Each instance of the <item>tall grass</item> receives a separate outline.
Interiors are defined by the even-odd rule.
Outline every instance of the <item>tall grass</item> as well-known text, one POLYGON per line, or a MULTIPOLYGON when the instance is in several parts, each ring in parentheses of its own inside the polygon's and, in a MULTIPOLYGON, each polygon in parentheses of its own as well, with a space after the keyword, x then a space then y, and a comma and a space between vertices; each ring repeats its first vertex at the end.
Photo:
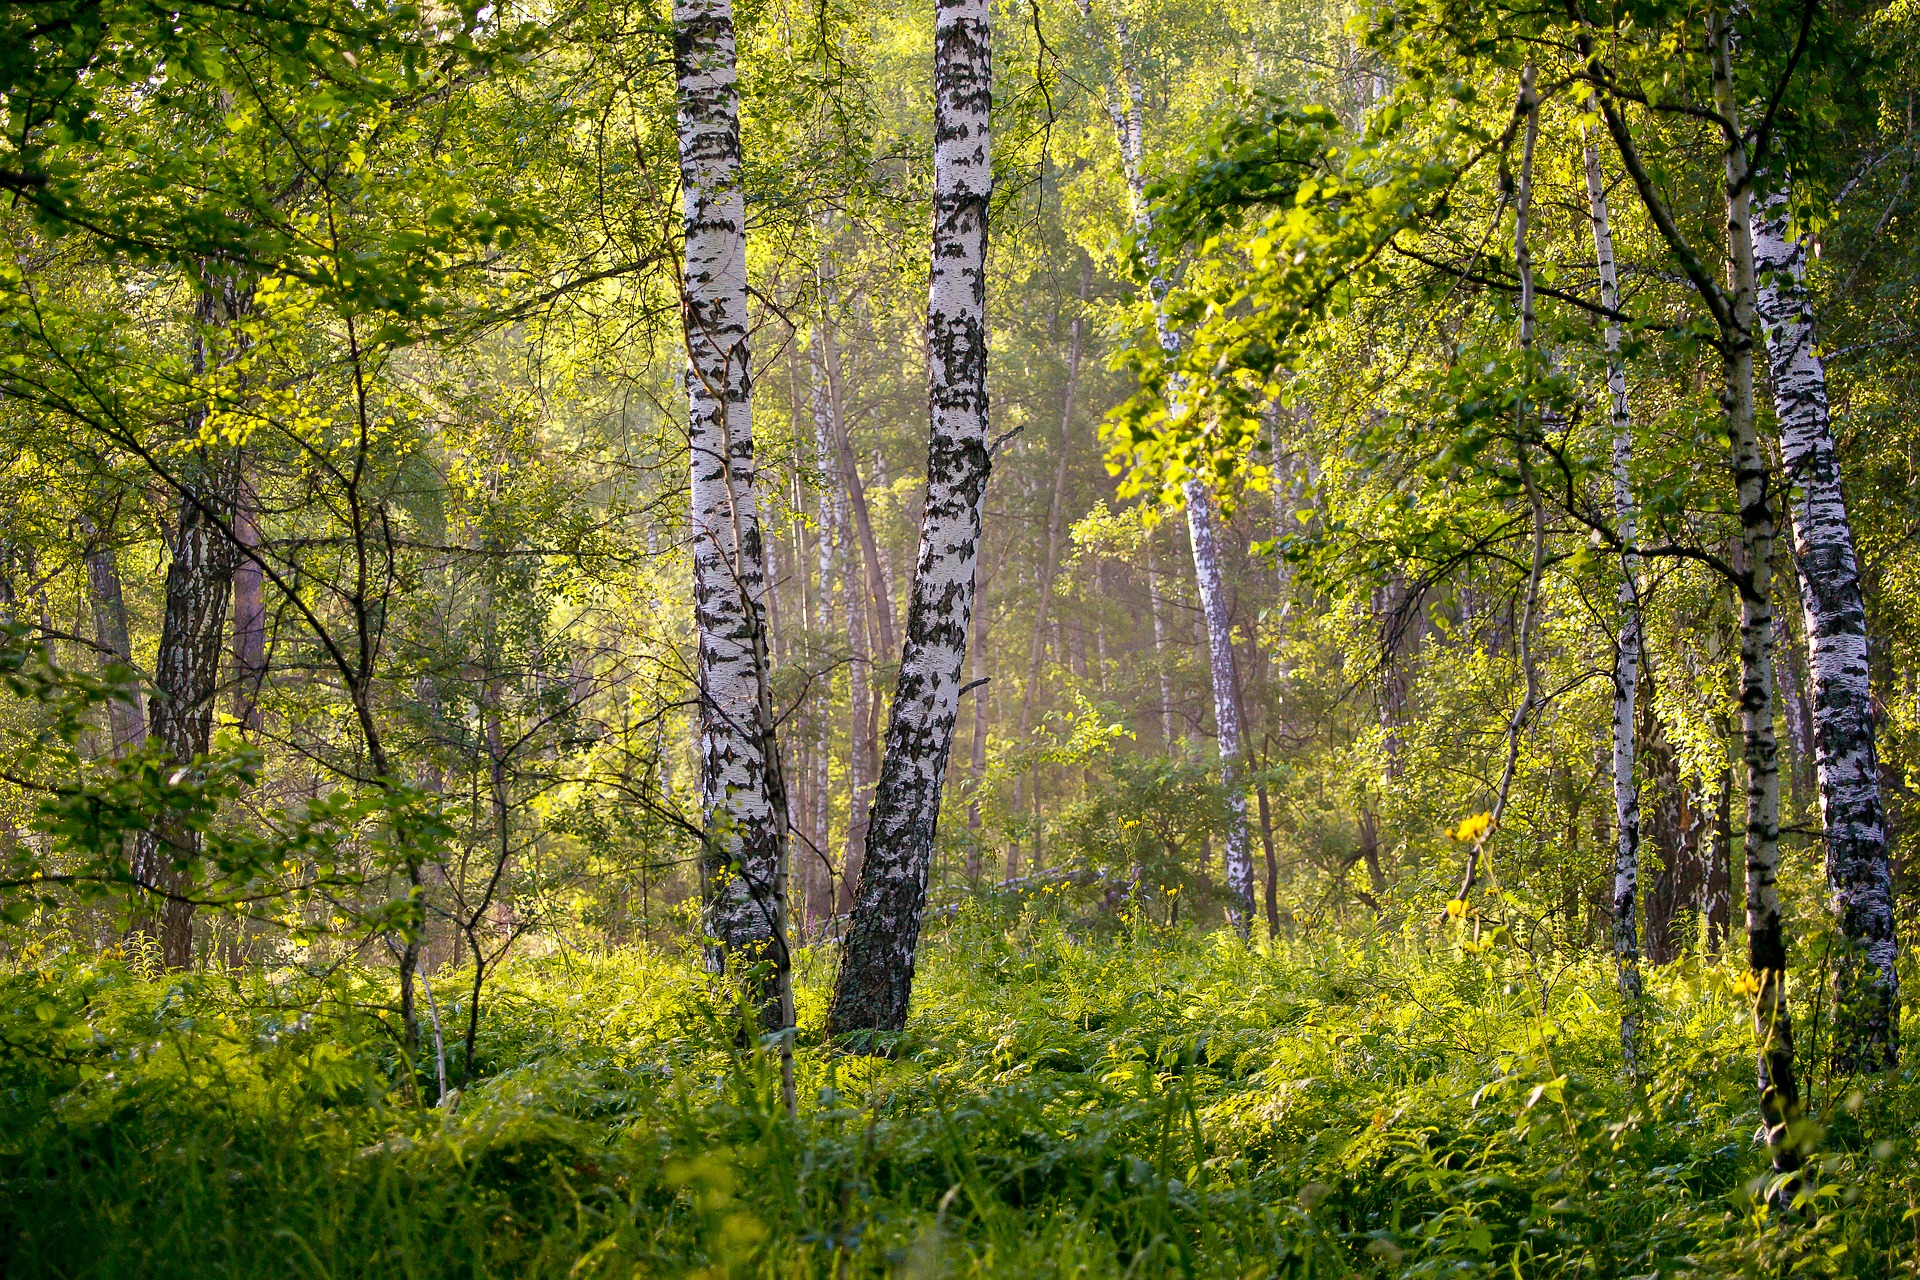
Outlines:
POLYGON ((123 963, 44 955, 0 979, 0 1258, 7 1276, 117 1277, 1108 1276, 1418 1276, 1913 1275, 1920 1270, 1920 1096, 1909 1071, 1883 1081, 1830 1083, 1814 1103, 1824 1130, 1809 1209, 1783 1218, 1764 1209, 1744 1005, 1727 971, 1697 957, 1654 973, 1643 1079, 1622 1080, 1610 972, 1577 956, 1549 966, 1498 948, 1477 955, 1417 932, 1245 950, 1226 938, 1145 927, 1087 941, 1041 910, 1013 919, 965 913, 928 944, 912 1024, 887 1058, 831 1056, 819 1041, 831 956, 802 957, 799 1119, 786 1118, 767 1058, 741 1043, 739 1015, 684 956, 637 949, 597 955, 561 952, 515 962, 491 989, 469 1087, 437 1108, 430 1062, 410 1072, 395 1054, 385 973, 143 976, 123 963))

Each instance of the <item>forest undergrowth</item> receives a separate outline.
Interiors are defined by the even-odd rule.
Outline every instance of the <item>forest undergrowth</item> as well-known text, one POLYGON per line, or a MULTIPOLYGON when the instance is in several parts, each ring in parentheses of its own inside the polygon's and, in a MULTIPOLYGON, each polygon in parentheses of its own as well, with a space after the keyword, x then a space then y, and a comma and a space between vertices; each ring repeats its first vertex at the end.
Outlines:
MULTIPOLYGON (((1640 1085, 1622 1078, 1612 971, 1591 958, 1547 964, 1416 921, 1397 934, 1301 939, 1250 952, 1227 935, 1152 926, 1082 935, 1056 910, 1032 905, 1016 918, 974 907, 928 941, 912 1021, 889 1058, 831 1055, 820 1042, 833 956, 817 948, 800 959, 797 1120, 784 1115, 776 1056, 740 1041, 743 1025, 685 951, 557 951, 516 960, 491 988, 469 1085, 436 1107, 437 1063, 403 1066, 390 1029, 390 970, 165 974, 48 945, 12 960, 0 984, 0 1269, 12 1277, 850 1275, 1486 1276, 1909 1275, 1920 1273, 1920 1092, 1909 1069, 1869 1083, 1813 1079, 1820 1133, 1803 1210, 1783 1217, 1762 1209, 1767 1161, 1754 1139, 1749 1018, 1736 964, 1694 955, 1650 972, 1640 1085)), ((460 1082, 458 974, 434 983, 455 1087, 460 1082)))

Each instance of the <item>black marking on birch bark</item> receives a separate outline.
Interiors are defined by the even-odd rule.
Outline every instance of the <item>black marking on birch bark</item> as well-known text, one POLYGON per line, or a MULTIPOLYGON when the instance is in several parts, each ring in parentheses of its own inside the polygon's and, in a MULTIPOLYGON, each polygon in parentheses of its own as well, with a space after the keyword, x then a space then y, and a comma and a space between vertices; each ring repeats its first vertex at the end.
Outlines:
MULTIPOLYGON (((1620 628, 1615 657, 1611 770, 1615 803, 1616 841, 1612 915, 1618 989, 1622 998, 1621 1039, 1624 1062, 1629 1072, 1637 1071, 1640 1010, 1643 993, 1635 913, 1639 889, 1640 796, 1635 767, 1635 701, 1638 687, 1642 630, 1638 596, 1637 511, 1630 480, 1632 438, 1620 323, 1609 319, 1604 332, 1610 405, 1614 502, 1621 546, 1620 628)), ((1591 145, 1582 146, 1590 216, 1600 280, 1602 307, 1617 312, 1619 305, 1617 269, 1599 157, 1591 145)))
MULTIPOLYGON (((674 10, 674 43, 685 242, 683 312, 687 351, 695 622, 698 638, 705 913, 710 968, 724 972, 731 957, 747 966, 784 959, 783 814, 764 703, 766 684, 763 551, 757 509, 752 428, 743 192, 731 0, 677 0, 674 10)), ((755 992, 764 1017, 779 1020, 770 989, 755 992)))
POLYGON ((902 1029, 907 1015, 944 777, 951 748, 971 617, 984 494, 991 472, 986 378, 985 255, 990 184, 990 34, 986 0, 940 0, 935 17, 935 191, 928 323, 930 436, 922 534, 902 648, 902 662, 865 844, 865 853, 828 1020, 829 1035, 902 1029))
POLYGON ((1753 1013, 1759 1112, 1775 1172, 1795 1175, 1802 1162, 1792 1129, 1801 1109, 1793 1058, 1792 1028, 1785 987, 1786 944, 1778 897, 1778 765, 1774 726, 1771 650, 1771 565, 1774 537, 1769 476, 1755 426, 1753 398, 1753 337, 1756 331, 1754 255, 1751 228, 1751 180, 1732 68, 1733 18, 1718 12, 1709 17, 1715 107, 1729 125, 1724 148, 1726 218, 1732 281, 1723 308, 1717 308, 1724 379, 1721 401, 1727 420, 1740 517, 1744 571, 1741 581, 1741 704, 1748 776, 1747 853, 1747 920, 1750 973, 1755 985, 1753 1013))
POLYGON ((1869 674, 1867 624, 1858 565, 1831 427, 1823 363, 1815 346, 1811 304, 1804 287, 1805 243, 1790 233, 1786 193, 1775 193, 1752 217, 1759 315, 1769 356, 1811 671, 1815 758, 1826 843, 1826 870, 1833 909, 1844 943, 1834 959, 1834 1063, 1842 1072, 1890 1070, 1897 1058, 1899 998, 1893 897, 1869 674))

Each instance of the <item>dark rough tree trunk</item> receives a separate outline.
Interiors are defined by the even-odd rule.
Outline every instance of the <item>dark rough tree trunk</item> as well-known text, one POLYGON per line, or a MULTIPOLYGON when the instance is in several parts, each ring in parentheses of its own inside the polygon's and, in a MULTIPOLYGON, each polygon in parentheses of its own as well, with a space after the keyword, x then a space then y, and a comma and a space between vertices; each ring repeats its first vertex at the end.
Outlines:
POLYGON ((1891 1069, 1897 1059, 1899 1005, 1896 931, 1885 814, 1881 797, 1863 593, 1830 420, 1824 366, 1815 344, 1811 306, 1804 284, 1806 245, 1789 230, 1787 196, 1779 192, 1752 215, 1759 319, 1764 326, 1774 394, 1812 676, 1813 748, 1826 841, 1826 870, 1834 911, 1845 946, 1834 956, 1834 1064, 1843 1071, 1891 1069))
MULTIPOLYGON (((1706 946, 1710 953, 1717 954, 1730 936, 1732 895, 1731 853, 1732 849, 1732 769, 1730 759, 1713 782, 1713 819, 1704 858, 1702 896, 1702 907, 1706 946)), ((1729 726, 1720 724, 1716 727, 1730 748, 1731 734, 1729 726)))
MULTIPOLYGON (((228 608, 238 553, 231 536, 237 486, 237 455, 232 451, 204 445, 188 458, 177 476, 186 492, 179 498, 165 591, 165 607, 146 730, 180 766, 209 751, 215 702, 220 688, 228 608)), ((183 968, 191 958, 193 905, 189 899, 198 835, 182 828, 163 826, 135 837, 132 871, 135 882, 161 895, 154 917, 136 923, 136 930, 156 936, 166 968, 183 968)), ((228 336, 228 327, 251 309, 252 289, 236 274, 208 264, 199 271, 193 358, 194 370, 201 375, 229 354, 215 346, 228 336)), ((196 432, 208 412, 203 406, 189 418, 196 432)))
POLYGON ((1650 695, 1640 704, 1639 755, 1644 782, 1640 797, 1642 828, 1640 846, 1650 856, 1644 894, 1646 959, 1659 966, 1676 958, 1676 914, 1685 901, 1683 885, 1687 855, 1686 806, 1678 759, 1661 723, 1652 712, 1650 695))
POLYGON ((764 555, 759 519, 751 416, 745 224, 733 18, 730 0, 675 0, 674 34, 680 160, 686 233, 684 315, 687 344, 695 618, 699 647, 701 777, 709 963, 718 971, 765 965, 768 978, 756 980, 754 994, 765 1026, 791 1026, 785 910, 785 804, 768 695, 764 555))
MULTIPOLYGON (((147 720, 150 734, 182 766, 209 750, 214 709, 219 689, 234 556, 230 542, 205 513, 210 507, 224 523, 232 507, 218 495, 227 487, 219 478, 223 469, 210 458, 204 468, 195 468, 206 483, 195 483, 196 496, 180 502, 165 591, 165 610, 147 720)), ((198 838, 190 831, 165 827, 139 835, 135 846, 134 877, 139 884, 170 896, 160 905, 157 935, 164 964, 169 968, 183 968, 190 959, 193 905, 182 899, 190 887, 191 864, 198 851, 198 838)))
POLYGON ((935 42, 935 157, 932 265, 928 320, 930 432, 924 515, 902 658, 859 883, 829 1014, 828 1034, 902 1029, 906 1020, 945 770, 951 747, 972 610, 984 495, 991 470, 988 431, 985 277, 990 168, 990 32, 987 0, 937 0, 935 42))

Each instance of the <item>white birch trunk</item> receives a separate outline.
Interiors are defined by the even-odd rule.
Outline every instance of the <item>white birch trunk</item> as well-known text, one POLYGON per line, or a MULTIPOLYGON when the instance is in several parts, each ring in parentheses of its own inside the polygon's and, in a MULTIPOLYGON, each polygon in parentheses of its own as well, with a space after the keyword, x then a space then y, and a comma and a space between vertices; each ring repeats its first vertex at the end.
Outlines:
POLYGON ((829 1018, 829 1031, 899 1030, 905 1023, 945 771, 951 747, 970 624, 984 494, 991 470, 988 431, 985 267, 990 173, 991 78, 989 8, 986 0, 936 0, 934 217, 928 323, 930 432, 924 516, 899 674, 868 834, 866 854, 829 1018))
MULTIPOLYGON (((1737 493, 1744 564, 1741 584, 1741 708, 1747 777, 1746 850, 1746 920, 1750 973, 1757 984, 1753 1006, 1759 1110, 1774 1169, 1783 1174, 1800 1168, 1801 1159, 1789 1127, 1799 1114, 1799 1095, 1793 1060, 1792 1028, 1786 989, 1787 946, 1779 892, 1778 748, 1774 728, 1775 711, 1771 646, 1771 576, 1775 534, 1767 461, 1756 430, 1753 399, 1753 338, 1759 326, 1755 305, 1755 264, 1751 226, 1751 180, 1744 142, 1736 137, 1725 145, 1726 214, 1731 277, 1727 300, 1731 324, 1722 326, 1720 340, 1724 378, 1721 400, 1731 444, 1731 467, 1737 493)), ((1710 18, 1715 104, 1721 115, 1737 127, 1740 113, 1732 72, 1732 17, 1719 13, 1710 18)))
MULTIPOLYGON (((675 0, 674 41, 685 234, 684 315, 687 352, 695 618, 699 649, 701 782, 709 964, 723 972, 733 952, 743 966, 784 956, 784 907, 781 890, 784 832, 771 725, 765 713, 766 671, 763 552, 757 505, 751 410, 744 210, 731 0, 675 0)), ((782 1016, 768 991, 759 993, 770 1021, 782 1016)))
MULTIPOLYGON (((1612 450, 1612 475, 1616 525, 1621 546, 1621 584, 1618 595, 1619 633, 1615 656, 1611 768, 1615 803, 1616 853, 1612 902, 1613 941, 1622 1006, 1620 1030, 1624 1060, 1629 1072, 1637 1070, 1642 987, 1635 916, 1638 893, 1640 827, 1638 782, 1635 770, 1635 705, 1639 675, 1642 626, 1638 604, 1637 508, 1630 481, 1632 435, 1620 322, 1608 318, 1604 329, 1612 450)), ((1618 276, 1603 180, 1597 153, 1591 145, 1582 146, 1588 199, 1603 308, 1619 311, 1618 276)))
POLYGON ((1835 958, 1835 1063, 1843 1070, 1890 1070, 1897 1055, 1898 1003, 1897 944, 1885 817, 1880 789, 1864 600, 1831 427, 1823 362, 1815 345, 1811 304, 1805 288, 1806 245, 1790 232, 1787 196, 1775 193, 1751 218, 1757 285, 1757 310, 1764 329, 1774 394, 1812 677, 1813 744, 1826 842, 1826 870, 1835 915, 1847 947, 1835 958))
MULTIPOLYGON (((1214 538, 1212 498, 1203 482, 1191 479, 1183 487, 1196 580, 1204 621, 1223 779, 1230 805, 1225 854, 1225 874, 1230 897, 1229 920, 1243 940, 1249 937, 1254 907, 1252 862, 1243 775, 1243 746, 1235 695, 1237 684, 1225 587, 1214 538)), ((1143 89, 1131 50, 1130 34, 1124 16, 1115 17, 1115 45, 1124 101, 1107 85, 1106 108, 1115 129, 1135 227, 1144 242, 1152 228, 1144 181, 1143 89)), ((1177 350, 1177 341, 1165 318, 1167 283, 1150 248, 1146 253, 1157 338, 1169 355, 1177 350)), ((1083 17, 1093 24, 1090 0, 1079 0, 1083 17)))
POLYGON ((1229 820, 1225 838, 1225 877, 1229 898, 1228 919, 1244 942, 1249 936, 1254 910, 1254 878, 1243 772, 1244 745, 1236 690, 1237 676, 1231 637, 1231 621, 1216 544, 1212 495, 1201 481, 1189 480, 1183 488, 1194 567, 1205 624, 1220 759, 1229 808, 1229 820))

